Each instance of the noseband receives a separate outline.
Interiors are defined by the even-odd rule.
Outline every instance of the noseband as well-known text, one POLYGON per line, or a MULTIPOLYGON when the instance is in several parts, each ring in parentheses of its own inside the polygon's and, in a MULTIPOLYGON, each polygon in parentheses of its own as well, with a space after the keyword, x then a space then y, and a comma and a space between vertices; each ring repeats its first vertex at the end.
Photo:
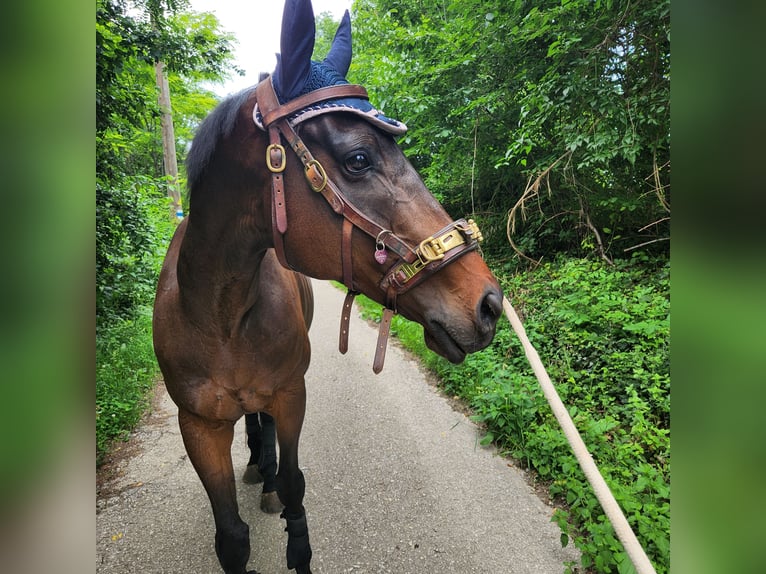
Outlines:
MULTIPOLYGON (((322 194, 335 213, 343 217, 341 244, 341 256, 344 285, 349 289, 344 302, 341 320, 339 348, 342 354, 347 351, 350 315, 354 297, 358 294, 353 281, 351 240, 354 226, 374 239, 376 247, 374 257, 381 265, 387 261, 387 250, 397 255, 397 259, 383 274, 378 286, 384 292, 386 303, 381 321, 373 367, 374 373, 379 373, 383 367, 391 320, 396 311, 397 297, 425 280, 436 272, 465 254, 476 249, 483 238, 478 227, 472 220, 458 219, 413 247, 395 234, 362 214, 344 195, 329 177, 320 162, 315 159, 295 131, 289 118, 312 106, 316 115, 320 104, 329 100, 344 98, 368 99, 367 91, 360 85, 345 84, 321 88, 283 104, 279 103, 270 76, 258 84, 256 89, 257 105, 253 115, 260 114, 259 122, 269 133, 269 145, 266 152, 266 163, 272 174, 272 223, 274 246, 278 259, 284 267, 292 269, 287 260, 284 245, 284 236, 287 226, 283 172, 286 166, 286 152, 282 144, 283 136, 303 164, 305 176, 312 190, 322 194)), ((340 110, 327 107, 321 114, 340 110)))

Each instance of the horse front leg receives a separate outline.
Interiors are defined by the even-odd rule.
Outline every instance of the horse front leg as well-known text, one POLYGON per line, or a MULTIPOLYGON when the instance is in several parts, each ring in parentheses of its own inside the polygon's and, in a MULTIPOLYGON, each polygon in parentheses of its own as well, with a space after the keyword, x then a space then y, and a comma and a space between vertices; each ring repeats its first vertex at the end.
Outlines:
MULTIPOLYGON (((246 568, 250 553, 249 527, 241 518, 238 511, 234 474, 231 456, 231 448, 234 432, 234 424, 226 421, 209 421, 179 408, 179 425, 187 453, 208 495, 212 508, 216 528, 215 541, 215 551, 225 574, 247 574, 246 568)), ((258 574, 251 570, 251 574, 258 574)))
POLYGON ((277 434, 280 448, 279 467, 277 475, 277 492, 282 503, 285 507, 281 516, 285 519, 288 538, 286 553, 288 569, 295 569, 298 574, 311 574, 310 563, 312 555, 303 499, 305 492, 305 480, 298 463, 298 452, 299 438, 305 413, 305 388, 302 383, 295 392, 281 396, 276 402, 275 415, 277 434))

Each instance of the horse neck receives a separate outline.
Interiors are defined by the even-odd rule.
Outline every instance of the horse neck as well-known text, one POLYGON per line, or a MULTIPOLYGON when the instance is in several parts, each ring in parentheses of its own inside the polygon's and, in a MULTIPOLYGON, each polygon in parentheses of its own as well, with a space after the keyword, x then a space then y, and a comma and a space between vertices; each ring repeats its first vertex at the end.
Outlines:
POLYGON ((196 321, 215 322, 223 333, 231 333, 254 302, 260 267, 267 249, 272 246, 269 206, 264 200, 264 191, 247 189, 243 185, 241 190, 194 190, 201 192, 192 198, 187 226, 179 252, 178 265, 178 280, 181 303, 190 314, 197 314, 196 321))

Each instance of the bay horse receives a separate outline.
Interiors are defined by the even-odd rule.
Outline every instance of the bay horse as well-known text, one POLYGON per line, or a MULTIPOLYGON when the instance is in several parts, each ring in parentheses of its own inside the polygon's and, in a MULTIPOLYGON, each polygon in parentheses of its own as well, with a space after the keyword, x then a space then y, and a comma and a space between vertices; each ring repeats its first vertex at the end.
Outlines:
POLYGON ((350 84, 345 79, 351 60, 350 18, 346 11, 327 57, 321 62, 311 61, 315 30, 310 0, 287 0, 283 15, 281 49, 275 72, 255 87, 223 101, 200 125, 187 160, 189 213, 174 233, 160 274, 154 308, 153 327, 155 351, 169 395, 178 407, 178 420, 186 451, 210 499, 215 525, 215 552, 225 574, 246 574, 250 554, 249 527, 239 516, 231 452, 235 422, 245 414, 261 412, 273 417, 280 451, 276 487, 288 533, 286 556, 287 569, 309 574, 312 553, 303 501, 306 483, 298 462, 299 438, 305 414, 305 376, 310 360, 308 325, 314 300, 308 277, 344 282, 349 291, 341 313, 340 350, 348 349, 348 320, 354 294, 361 292, 385 306, 373 367, 376 374, 382 370, 388 327, 395 312, 423 325, 427 346, 454 363, 490 344, 503 306, 500 287, 477 251, 481 233, 473 221, 452 220, 423 183, 394 141, 407 127, 371 106, 364 88, 350 84))

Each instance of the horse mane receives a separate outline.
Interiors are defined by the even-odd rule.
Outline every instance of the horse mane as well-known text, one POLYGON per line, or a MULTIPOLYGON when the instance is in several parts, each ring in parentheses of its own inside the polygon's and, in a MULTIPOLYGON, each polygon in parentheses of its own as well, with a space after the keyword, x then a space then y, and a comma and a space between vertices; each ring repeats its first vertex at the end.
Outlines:
POLYGON ((253 86, 226 98, 202 121, 192 142, 191 148, 186 158, 187 188, 189 194, 196 187, 203 175, 208 164, 213 156, 220 141, 232 133, 238 117, 239 110, 256 86, 253 86))

